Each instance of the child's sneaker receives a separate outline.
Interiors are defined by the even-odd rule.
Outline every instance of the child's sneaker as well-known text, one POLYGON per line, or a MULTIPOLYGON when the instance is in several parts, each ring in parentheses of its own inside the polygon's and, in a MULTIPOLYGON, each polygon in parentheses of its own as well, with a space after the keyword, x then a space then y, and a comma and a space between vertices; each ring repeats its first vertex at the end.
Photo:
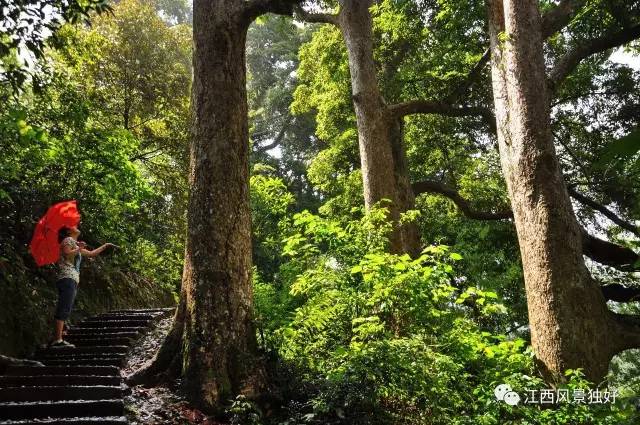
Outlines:
POLYGON ((59 341, 52 342, 49 346, 51 348, 75 348, 75 345, 63 340, 59 340, 59 341))

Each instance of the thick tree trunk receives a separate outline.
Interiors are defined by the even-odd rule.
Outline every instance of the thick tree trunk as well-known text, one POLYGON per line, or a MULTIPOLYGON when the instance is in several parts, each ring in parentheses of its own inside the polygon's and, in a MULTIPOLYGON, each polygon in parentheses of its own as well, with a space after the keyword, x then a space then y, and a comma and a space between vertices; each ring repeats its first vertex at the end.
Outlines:
MULTIPOLYGON (((415 196, 411 182, 409 171, 409 167, 405 145, 403 128, 404 124, 402 118, 391 121, 390 136, 394 161, 394 173, 396 181, 396 187, 398 199, 398 205, 400 212, 404 212, 416 209, 415 204, 415 196)), ((402 252, 408 253, 414 257, 419 256, 421 251, 421 239, 418 225, 414 222, 402 223, 399 232, 401 240, 402 252)))
POLYGON ((243 2, 196 0, 194 4, 194 52, 193 59, 194 79, 192 93, 193 131, 190 149, 190 196, 188 206, 188 225, 183 282, 185 308, 183 342, 183 382, 192 399, 202 406, 215 407, 235 394, 260 391, 262 384, 256 353, 255 331, 252 322, 251 251, 251 223, 249 201, 248 137, 245 58, 245 42, 248 23, 244 19, 243 2))
POLYGON ((492 55, 492 79, 501 161, 512 205, 522 259, 533 348, 542 370, 551 383, 561 380, 564 369, 582 368, 589 379, 598 382, 605 376, 613 354, 638 343, 634 328, 625 326, 608 310, 600 288, 590 277, 583 260, 581 229, 574 214, 552 140, 549 103, 542 46, 541 22, 536 0, 489 0, 488 5, 492 55))
POLYGON ((247 3, 230 0, 221 1, 195 0, 193 19, 194 39, 192 105, 193 120, 190 153, 188 224, 180 305, 176 313, 173 328, 152 364, 129 379, 132 383, 153 381, 155 376, 178 375, 190 400, 207 411, 214 411, 238 394, 256 396, 264 389, 265 377, 257 353, 255 332, 252 319, 251 252, 251 225, 249 197, 248 136, 245 59, 245 37, 250 20, 246 10, 247 3))
POLYGON ((379 90, 373 54, 373 42, 372 21, 369 9, 373 0, 342 0, 338 23, 347 47, 352 88, 352 94, 358 129, 359 147, 364 190, 365 205, 367 209, 384 199, 390 200, 389 210, 391 219, 394 223, 394 229, 390 238, 392 251, 416 254, 420 247, 416 224, 399 225, 400 213, 413 208, 413 195, 409 184, 404 150, 401 139, 397 140, 395 154, 393 137, 401 137, 400 124, 392 117, 379 90), (403 173, 400 180, 397 172, 403 173))

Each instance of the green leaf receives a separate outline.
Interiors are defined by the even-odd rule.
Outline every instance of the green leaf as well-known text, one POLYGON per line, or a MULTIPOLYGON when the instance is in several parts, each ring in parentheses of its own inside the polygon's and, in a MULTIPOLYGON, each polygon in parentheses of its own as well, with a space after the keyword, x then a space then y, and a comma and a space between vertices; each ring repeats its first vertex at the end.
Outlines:
POLYGON ((620 138, 609 145, 605 150, 601 158, 595 165, 598 169, 604 167, 614 160, 617 157, 622 157, 629 158, 640 152, 640 129, 636 129, 626 136, 620 138))

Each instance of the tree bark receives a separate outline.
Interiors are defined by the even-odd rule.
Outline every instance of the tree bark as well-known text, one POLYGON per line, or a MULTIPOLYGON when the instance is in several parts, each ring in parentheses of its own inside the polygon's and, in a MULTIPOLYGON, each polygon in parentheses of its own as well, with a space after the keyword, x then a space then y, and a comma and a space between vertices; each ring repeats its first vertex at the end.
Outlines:
POLYGON ((184 328, 182 338, 183 363, 182 368, 183 383, 190 399, 207 408, 215 408, 237 393, 255 395, 263 388, 257 359, 255 333, 252 321, 251 252, 251 224, 249 200, 248 136, 245 55, 245 42, 248 25, 244 18, 243 2, 195 0, 194 5, 194 43, 192 107, 193 120, 190 153, 188 224, 183 280, 184 310, 184 328))
POLYGON ((365 205, 367 209, 384 199, 390 200, 389 214, 394 226, 390 239, 392 252, 407 252, 414 255, 420 252, 419 234, 415 223, 399 224, 401 213, 414 208, 414 199, 409 182, 405 151, 402 139, 401 123, 389 110, 379 89, 373 55, 373 43, 372 20, 369 9, 373 0, 340 0, 341 9, 337 21, 346 44, 349 60, 353 102, 357 120, 359 148, 364 191, 365 205))
POLYGON ((489 0, 488 9, 492 56, 492 79, 501 163, 512 205, 522 258, 532 342, 542 372, 550 383, 562 381, 564 369, 582 368, 588 379, 598 382, 606 375, 611 356, 637 342, 637 337, 628 339, 637 329, 621 321, 607 309, 601 290, 588 273, 583 260, 581 229, 575 217, 553 144, 550 122, 550 110, 542 46, 542 27, 536 0, 489 0))
POLYGON ((180 302, 171 331, 151 364, 127 379, 131 383, 151 382, 163 377, 180 376, 189 399, 205 411, 214 412, 238 394, 254 397, 262 394, 267 381, 258 355, 253 318, 251 275, 251 223, 249 197, 249 143, 246 88, 245 45, 247 29, 253 19, 265 12, 292 13, 293 0, 214 1, 195 0, 193 14, 194 41, 192 103, 192 134, 190 146, 188 225, 180 302))
MULTIPOLYGON (((406 153, 406 147, 404 137, 404 123, 402 118, 391 120, 391 138, 392 150, 394 161, 394 173, 396 181, 396 188, 398 196, 398 203, 400 212, 404 212, 415 209, 415 195, 410 180, 409 165, 406 153)), ((421 238, 419 229, 417 223, 410 222, 400 224, 399 232, 401 239, 402 252, 408 253, 414 257, 420 256, 421 250, 421 238)))

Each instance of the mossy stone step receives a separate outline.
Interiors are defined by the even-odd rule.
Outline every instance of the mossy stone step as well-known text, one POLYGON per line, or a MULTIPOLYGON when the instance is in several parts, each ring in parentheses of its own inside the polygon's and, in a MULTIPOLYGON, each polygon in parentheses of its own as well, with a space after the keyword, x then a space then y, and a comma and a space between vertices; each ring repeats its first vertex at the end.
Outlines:
POLYGON ((126 327, 124 328, 119 328, 115 329, 111 328, 89 328, 75 329, 68 332, 67 335, 68 336, 80 337, 90 335, 100 335, 105 337, 110 336, 126 336, 123 334, 127 334, 133 337, 137 337, 140 332, 144 331, 149 328, 143 327, 126 327))
POLYGON ((100 358, 61 358, 41 359, 40 361, 47 366, 114 366, 119 367, 123 364, 124 358, 118 357, 104 357, 100 358))
POLYGON ((145 320, 88 320, 79 323, 73 327, 77 329, 84 328, 107 328, 111 329, 113 328, 136 327, 146 327, 152 322, 145 320))
POLYGON ((106 400, 52 401, 20 402, 4 402, 0 403, 0 418, 9 419, 63 418, 118 416, 123 416, 124 412, 124 403, 122 399, 108 399, 106 400))
POLYGON ((96 338, 88 338, 71 336, 67 337, 67 341, 73 344, 77 347, 102 346, 130 346, 132 342, 132 338, 111 337, 101 338, 96 334, 96 338))

